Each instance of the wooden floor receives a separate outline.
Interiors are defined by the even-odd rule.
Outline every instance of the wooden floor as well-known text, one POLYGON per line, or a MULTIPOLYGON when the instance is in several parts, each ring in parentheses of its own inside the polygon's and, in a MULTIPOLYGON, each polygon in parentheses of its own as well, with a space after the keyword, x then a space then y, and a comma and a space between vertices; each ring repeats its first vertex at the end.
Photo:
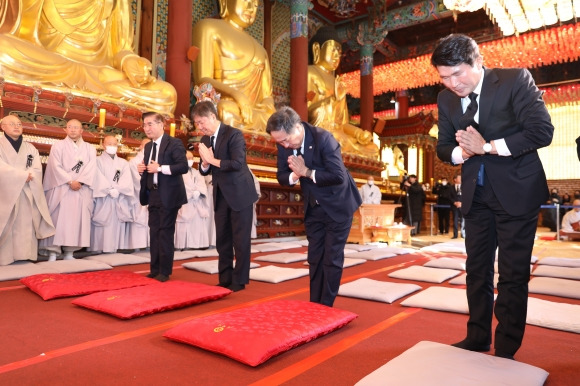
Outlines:
MULTIPOLYGON (((308 300, 308 277, 275 284, 252 281, 246 289, 219 300, 176 310, 125 321, 74 306, 69 298, 45 301, 16 281, 0 282, 0 325, 2 348, 0 352, 0 385, 242 385, 253 384, 276 385, 351 385, 417 343, 425 340, 449 344, 463 339, 467 315, 404 307, 400 305, 401 299, 392 304, 387 304, 343 297, 336 298, 335 307, 356 313, 360 316, 344 328, 275 357, 255 368, 244 365, 226 357, 164 339, 162 334, 171 327, 198 317, 277 299, 308 300)), ((516 355, 516 360, 542 368, 549 372, 548 385, 577 385, 580 378, 580 335, 528 325, 523 345, 516 355)), ((344 270, 343 283, 363 277, 398 282, 409 282, 387 278, 388 273, 402 267, 424 264, 428 260, 442 255, 419 252, 361 264, 344 270)), ((538 239, 533 252, 540 258, 549 256, 580 257, 580 243, 551 241, 538 239)), ((192 260, 176 261, 172 279, 211 284, 217 284, 217 276, 183 269, 181 263, 192 260)), ((413 238, 414 248, 438 242, 450 241, 448 236, 422 236, 413 238)), ((148 273, 148 265, 135 265, 114 268, 142 273, 148 273)), ((533 295, 538 298, 575 304, 580 304, 579 300, 533 295)), ((292 263, 289 267, 305 267, 300 263, 292 263)), ((415 282, 425 289, 431 284, 415 282)), ((288 252, 306 250, 302 247, 288 252)))

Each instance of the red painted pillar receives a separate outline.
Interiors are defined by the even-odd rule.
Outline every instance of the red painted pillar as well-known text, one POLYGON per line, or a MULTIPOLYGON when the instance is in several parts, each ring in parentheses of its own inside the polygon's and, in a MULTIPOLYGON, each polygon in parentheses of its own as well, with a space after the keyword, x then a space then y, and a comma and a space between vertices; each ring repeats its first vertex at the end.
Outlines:
POLYGON ((396 99, 397 103, 396 108, 396 116, 398 119, 403 118, 407 118, 409 115, 409 98, 407 90, 396 91, 396 99))
POLYGON ((187 52, 191 45, 192 23, 192 12, 193 2, 189 1, 169 1, 168 21, 166 80, 174 86, 177 92, 177 102, 174 116, 179 118, 182 114, 189 116, 191 79, 191 64, 187 57, 187 52))
POLYGON ((360 70, 361 77, 360 82, 360 125, 361 129, 373 132, 374 110, 373 72, 373 56, 374 48, 371 44, 366 44, 361 47, 360 70))

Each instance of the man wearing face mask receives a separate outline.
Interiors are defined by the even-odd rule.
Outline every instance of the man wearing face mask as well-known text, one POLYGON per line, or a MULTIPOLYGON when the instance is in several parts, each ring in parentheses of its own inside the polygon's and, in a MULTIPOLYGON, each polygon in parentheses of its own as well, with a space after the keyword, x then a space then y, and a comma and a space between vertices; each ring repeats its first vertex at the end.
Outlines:
POLYGON ((40 241, 39 248, 49 250, 49 261, 55 261, 58 254, 64 253, 63 259, 73 259, 73 252, 82 248, 90 246, 90 228, 93 205, 92 186, 94 182, 96 170, 96 148, 82 139, 83 128, 80 121, 72 118, 65 126, 66 138, 56 142, 52 145, 46 167, 43 185, 51 217, 56 229, 55 235, 40 241))
POLYGON ((115 253, 125 243, 123 239, 125 232, 126 224, 133 221, 132 212, 132 202, 134 191, 133 182, 129 164, 126 160, 117 156, 118 140, 113 136, 106 136, 103 141, 104 151, 97 159, 97 170, 93 189, 94 209, 91 224, 91 244, 88 250, 99 253, 115 253))
POLYGON ((434 194, 438 195, 437 202, 438 208, 437 208, 439 227, 439 234, 448 234, 449 230, 450 215, 451 207, 453 204, 452 194, 453 195, 452 189, 450 185, 448 185, 448 181, 446 177, 441 177, 441 183, 437 184, 433 190, 434 194))
POLYGON ((359 191, 363 201, 363 204, 381 204, 381 194, 380 190, 374 183, 374 176, 369 176, 367 180, 367 184, 362 185, 359 189, 359 191))

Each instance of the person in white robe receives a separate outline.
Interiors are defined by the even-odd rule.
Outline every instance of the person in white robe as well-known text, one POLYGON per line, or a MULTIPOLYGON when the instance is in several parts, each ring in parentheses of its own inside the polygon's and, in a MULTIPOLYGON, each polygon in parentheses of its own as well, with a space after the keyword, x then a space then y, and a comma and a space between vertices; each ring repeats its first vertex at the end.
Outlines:
POLYGON ((216 243, 216 233, 214 211, 213 194, 213 190, 212 175, 210 174, 204 177, 206 183, 207 191, 207 200, 208 209, 210 214, 208 224, 208 229, 209 243, 210 247, 215 247, 216 243))
POLYGON ((55 231, 45 198, 42 186, 42 167, 38 151, 33 145, 23 140, 23 132, 21 120, 17 116, 9 115, 2 119, 1 124, 4 135, 0 134, 0 195, 2 202, 0 209, 0 266, 7 265, 19 260, 29 260, 36 261, 38 257, 38 240, 53 235, 55 231))
POLYGON ((43 185, 50 214, 56 229, 55 235, 40 241, 40 248, 49 251, 49 261, 55 261, 58 255, 64 252, 63 259, 73 259, 73 252, 90 246, 91 220, 93 208, 92 186, 95 180, 96 166, 96 148, 82 139, 83 130, 81 122, 72 118, 67 124, 65 130, 68 136, 64 139, 56 142, 52 145, 46 168, 43 185))
POLYGON ((208 194, 205 180, 196 168, 192 168, 194 161, 193 154, 187 150, 186 155, 190 170, 183 176, 188 202, 179 209, 176 222, 175 241, 175 249, 181 250, 186 249, 197 249, 209 247, 209 229, 208 225, 209 219, 209 209, 207 203, 207 198, 208 194))
MULTIPOLYGON (((253 205, 253 219, 251 233, 251 238, 253 239, 257 238, 257 212, 256 210, 257 206, 257 202, 256 201, 253 205)), ((261 197, 261 193, 259 180, 257 178, 251 170, 249 171, 252 175, 258 197, 261 197)))
POLYGON ((362 185, 359 189, 360 194, 364 204, 381 204, 382 195, 380 190, 374 183, 374 177, 370 175, 367 179, 367 183, 362 185))
POLYGON ((137 165, 143 161, 144 155, 144 148, 147 143, 151 141, 149 138, 144 138, 139 147, 139 152, 133 158, 129 159, 129 164, 133 181, 134 188, 132 205, 133 221, 126 224, 124 242, 121 249, 132 250, 139 252, 140 250, 149 248, 148 206, 142 206, 139 200, 140 189, 141 187, 140 183, 141 177, 137 169, 137 165))
POLYGON ((106 136, 103 141, 104 152, 97 157, 97 170, 93 190, 94 207, 91 225, 91 241, 89 251, 100 253, 115 253, 124 243, 124 239, 126 224, 133 221, 132 213, 134 192, 134 185, 128 161, 117 156, 118 142, 114 136, 106 136))
POLYGON ((580 199, 575 199, 572 204, 575 208, 567 212, 563 217, 561 227, 561 231, 566 232, 580 232, 580 199))

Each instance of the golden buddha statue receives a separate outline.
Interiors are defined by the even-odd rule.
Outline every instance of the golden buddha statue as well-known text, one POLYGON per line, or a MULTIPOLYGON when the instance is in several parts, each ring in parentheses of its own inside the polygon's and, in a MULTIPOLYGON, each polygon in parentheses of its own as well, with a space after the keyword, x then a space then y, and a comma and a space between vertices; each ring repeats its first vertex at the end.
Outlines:
POLYGON ((217 107, 219 118, 222 122, 246 131, 265 131, 267 120, 275 110, 272 90, 271 71, 267 53, 263 46, 244 30, 254 23, 258 7, 258 0, 219 0, 221 19, 204 19, 194 25, 192 33, 192 44, 199 49, 197 58, 192 65, 194 83, 198 86, 204 83, 210 83, 216 91, 222 95, 217 107))
POLYGON ((5 79, 23 84, 36 85, 49 89, 66 90, 78 95, 121 101, 125 103, 171 115, 175 108, 176 92, 172 85, 151 76, 151 62, 135 54, 132 49, 133 35, 129 0, 3 0, 0 6, 0 73, 5 79))
POLYGON ((349 123, 349 115, 346 100, 346 92, 339 76, 334 76, 339 64, 342 50, 335 31, 330 27, 321 27, 310 42, 310 64, 308 68, 308 90, 307 99, 309 123, 332 132, 341 146, 343 153, 357 154, 369 158, 377 158, 379 153, 378 147, 372 141, 372 133, 364 130, 349 123))

